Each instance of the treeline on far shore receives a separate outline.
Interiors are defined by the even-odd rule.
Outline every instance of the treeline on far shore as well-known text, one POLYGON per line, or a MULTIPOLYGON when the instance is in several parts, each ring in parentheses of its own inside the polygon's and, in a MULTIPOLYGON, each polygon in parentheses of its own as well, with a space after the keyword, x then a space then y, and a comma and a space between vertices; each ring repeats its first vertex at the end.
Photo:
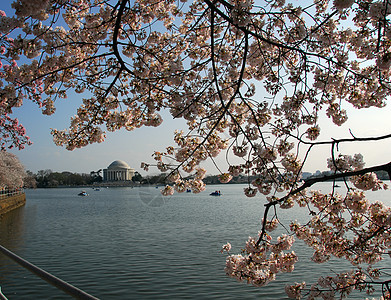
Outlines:
MULTIPOLYGON (((33 173, 27 170, 27 176, 24 181, 27 188, 49 188, 69 186, 80 186, 99 185, 103 179, 100 172, 81 173, 74 173, 66 171, 62 172, 54 172, 51 170, 41 170, 36 173, 33 173)), ((134 184, 142 184, 140 185, 149 184, 156 185, 171 184, 167 179, 168 174, 164 173, 143 177, 137 171, 132 179, 134 184)), ((249 183, 257 177, 240 175, 233 178, 230 182, 231 184, 244 183, 249 183)), ((331 172, 321 172, 317 171, 316 173, 303 173, 303 179, 305 180, 309 178, 326 176, 331 174, 331 172)), ((211 175, 205 177, 203 181, 207 184, 218 184, 220 183, 218 175, 211 175)), ((389 178, 388 173, 384 171, 376 172, 378 178, 382 180, 388 180, 389 178)))
MULTIPOLYGON (((74 173, 66 171, 60 172, 54 172, 49 169, 45 170, 41 170, 36 173, 30 172, 32 171, 27 171, 27 177, 24 179, 25 187, 30 188, 50 188, 68 186, 86 186, 99 184, 103 179, 100 172, 95 172, 93 171, 89 173, 74 173)), ((136 172, 135 176, 133 178, 134 181, 140 181, 142 178, 140 174, 136 172)))
POLYGON ((50 188, 62 186, 74 186, 91 185, 95 182, 99 181, 99 177, 95 175, 89 174, 83 174, 68 172, 67 171, 61 172, 54 172, 48 169, 46 170, 41 170, 36 173, 30 172, 32 171, 27 171, 27 177, 24 181, 26 187, 31 188, 50 188))

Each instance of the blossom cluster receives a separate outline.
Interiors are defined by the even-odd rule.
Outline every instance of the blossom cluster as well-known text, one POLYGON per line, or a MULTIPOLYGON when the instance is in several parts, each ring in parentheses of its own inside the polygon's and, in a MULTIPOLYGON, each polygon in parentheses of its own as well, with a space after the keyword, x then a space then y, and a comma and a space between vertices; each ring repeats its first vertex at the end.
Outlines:
POLYGON ((386 187, 386 185, 383 185, 382 182, 377 177, 375 173, 371 172, 372 173, 367 173, 363 175, 357 176, 352 176, 351 180, 356 188, 363 190, 370 190, 375 191, 383 188, 381 186, 386 187))
POLYGON ((363 191, 355 190, 351 189, 345 197, 337 193, 329 194, 324 194, 319 191, 311 191, 307 198, 307 205, 312 206, 319 211, 311 219, 308 226, 301 225, 297 222, 293 222, 290 227, 297 237, 315 250, 312 258, 315 262, 320 263, 327 261, 332 255, 339 258, 343 257, 355 264, 363 264, 361 263, 373 264, 381 260, 385 250, 390 247, 391 232, 389 230, 391 219, 391 209, 380 202, 371 203, 367 200, 363 191), (381 231, 383 234, 375 235, 372 234, 377 231, 381 231))
POLYGON ((353 156, 349 155, 345 155, 339 154, 337 158, 328 158, 327 161, 327 166, 330 170, 342 172, 349 171, 362 170, 365 165, 364 161, 363 160, 363 156, 360 154, 356 154, 353 156))
MULTIPOLYGON (((226 259, 226 265, 225 270, 228 276, 235 278, 240 281, 244 281, 255 286, 263 286, 267 284, 271 281, 275 280, 277 272, 292 272, 294 268, 294 265, 298 260, 297 256, 294 251, 288 252, 283 252, 290 249, 294 241, 292 236, 283 235, 277 238, 277 242, 273 244, 270 236, 269 235, 266 242, 259 242, 257 238, 249 237, 244 250, 243 254, 233 255, 229 255, 226 259)), ((223 246, 223 251, 227 251, 231 250, 231 244, 228 243, 223 246)))

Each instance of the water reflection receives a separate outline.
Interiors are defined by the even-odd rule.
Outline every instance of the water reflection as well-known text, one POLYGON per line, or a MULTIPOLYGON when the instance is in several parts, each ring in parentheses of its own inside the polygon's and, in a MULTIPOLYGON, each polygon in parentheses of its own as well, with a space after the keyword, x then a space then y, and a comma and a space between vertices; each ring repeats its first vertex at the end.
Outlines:
MULTIPOLYGON (((0 244, 5 247, 14 251, 19 251, 22 246, 23 248, 24 241, 25 225, 24 220, 25 212, 25 208, 24 206, 17 209, 11 211, 5 214, 0 216, 0 244)), ((20 268, 17 265, 7 257, 0 253, 0 282, 3 282, 15 272, 20 268)))
POLYGON ((24 242, 23 238, 25 230, 25 224, 24 220, 25 214, 25 206, 19 208, 0 216, 0 242, 4 247, 13 249, 17 250, 24 242))
MULTIPOLYGON (((183 193, 167 198, 161 197, 160 190, 152 187, 140 188, 113 188, 90 192, 88 197, 77 197, 78 189, 28 190, 26 206, 4 216, 0 221, 0 243, 12 251, 47 271, 101 299, 282 299, 286 299, 283 289, 285 284, 304 280, 311 284, 318 276, 352 268, 346 262, 331 260, 328 264, 316 265, 310 261, 311 251, 301 242, 297 242, 295 250, 300 257, 296 270, 291 274, 282 274, 277 280, 262 288, 256 288, 226 277, 224 271, 225 256, 220 253, 221 245, 229 241, 234 246, 233 253, 239 253, 249 235, 254 236, 260 228, 265 199, 244 197, 242 185, 227 185, 217 187, 224 192, 222 197, 212 197, 208 194, 217 188, 213 186, 201 194, 183 193)), ((0 254, 0 284, 9 299, 69 299, 69 297, 28 272, 0 254)), ((280 211, 279 216, 287 226, 291 219, 306 219, 308 211, 292 209, 280 211)), ((375 196, 389 201, 390 190, 375 196)), ((361 294, 355 299, 363 299, 361 294)))

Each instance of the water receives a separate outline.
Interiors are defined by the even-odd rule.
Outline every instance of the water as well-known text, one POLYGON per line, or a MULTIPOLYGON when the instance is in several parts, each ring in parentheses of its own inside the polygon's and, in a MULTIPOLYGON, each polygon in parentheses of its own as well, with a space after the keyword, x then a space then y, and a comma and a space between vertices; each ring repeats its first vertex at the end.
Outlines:
MULTIPOLYGON (((308 262, 311 251, 298 242, 295 251, 301 256, 294 273, 280 276, 278 280, 260 289, 228 278, 224 273, 225 255, 220 253, 221 245, 229 241, 233 246, 233 253, 239 253, 249 235, 254 235, 258 232, 265 199, 244 197, 242 185, 209 186, 207 191, 200 194, 176 194, 170 197, 161 197, 159 190, 153 187, 129 188, 105 188, 98 191, 87 189, 88 197, 77 196, 81 189, 39 189, 26 191, 27 205, 4 216, 0 221, 0 243, 15 253, 56 276, 101 299, 286 299, 284 288, 286 283, 306 281, 311 282, 319 276, 329 274, 330 269, 337 271, 349 269, 349 265, 333 260, 325 266, 308 262), (222 197, 213 197, 208 194, 216 189, 223 191, 222 197)), ((71 297, 58 290, 0 254, 0 285, 4 294, 11 300, 26 299, 71 299, 71 297)), ((290 210, 280 213, 280 218, 300 218, 299 211, 290 210)), ((384 200, 391 198, 389 190, 376 195, 384 200)), ((363 295, 351 297, 361 300, 363 295)))

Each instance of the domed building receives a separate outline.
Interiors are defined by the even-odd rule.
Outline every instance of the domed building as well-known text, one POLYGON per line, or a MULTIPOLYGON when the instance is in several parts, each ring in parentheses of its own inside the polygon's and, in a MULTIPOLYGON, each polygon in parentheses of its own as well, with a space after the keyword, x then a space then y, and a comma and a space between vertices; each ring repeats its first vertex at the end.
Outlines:
POLYGON ((129 167, 129 165, 125 162, 121 160, 116 160, 109 165, 107 169, 103 169, 103 181, 131 181, 135 173, 134 169, 129 167))

